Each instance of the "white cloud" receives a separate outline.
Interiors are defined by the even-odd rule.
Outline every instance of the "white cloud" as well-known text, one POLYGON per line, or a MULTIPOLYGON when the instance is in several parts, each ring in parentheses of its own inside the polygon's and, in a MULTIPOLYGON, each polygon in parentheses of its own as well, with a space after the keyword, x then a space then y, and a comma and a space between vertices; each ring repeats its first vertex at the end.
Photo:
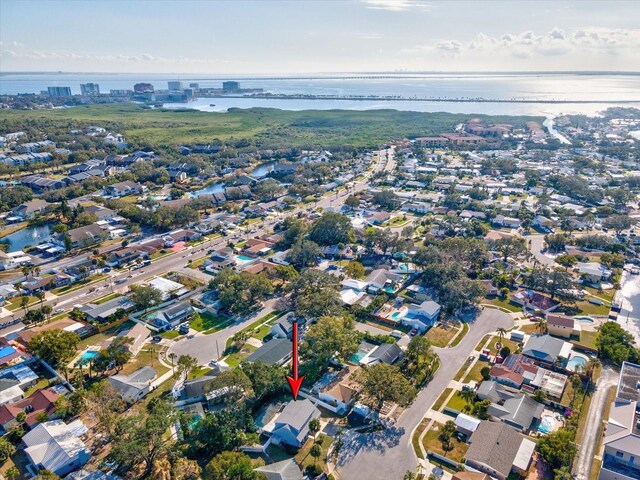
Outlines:
POLYGON ((508 33, 498 36, 490 36, 481 32, 470 41, 465 43, 454 40, 443 39, 427 45, 420 45, 403 50, 403 53, 410 55, 414 54, 437 53, 443 56, 462 55, 469 53, 475 55, 483 53, 500 56, 511 56, 517 58, 544 57, 559 56, 573 54, 584 56, 590 53, 606 52, 610 54, 614 54, 624 51, 633 51, 640 48, 640 29, 620 29, 586 28, 570 32, 566 32, 560 28, 555 28, 548 32, 541 35, 531 31, 526 31, 519 33, 508 33))
POLYGON ((384 10, 397 12, 412 9, 420 9, 425 10, 430 8, 430 4, 419 0, 359 0, 366 5, 366 8, 378 10, 384 10))

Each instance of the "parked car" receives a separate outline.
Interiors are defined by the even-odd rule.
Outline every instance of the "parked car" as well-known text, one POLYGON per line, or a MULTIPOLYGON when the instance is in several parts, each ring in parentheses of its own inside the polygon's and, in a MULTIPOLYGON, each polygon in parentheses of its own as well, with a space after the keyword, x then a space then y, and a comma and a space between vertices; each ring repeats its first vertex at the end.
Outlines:
POLYGON ((181 335, 185 335, 189 333, 190 328, 188 323, 182 323, 179 328, 179 332, 181 335))
POLYGON ((418 333, 418 330, 416 329, 412 329, 409 333, 409 335, 413 337, 414 336, 418 333))
POLYGON ((390 337, 391 336, 397 339, 401 339, 403 335, 404 334, 400 331, 398 330, 394 330, 390 333, 390 337))

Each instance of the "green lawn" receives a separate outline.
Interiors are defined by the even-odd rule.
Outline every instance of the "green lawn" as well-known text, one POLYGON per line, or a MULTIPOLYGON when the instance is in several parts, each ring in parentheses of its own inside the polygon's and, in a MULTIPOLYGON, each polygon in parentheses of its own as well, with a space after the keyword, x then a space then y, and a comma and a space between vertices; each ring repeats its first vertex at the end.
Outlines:
POLYGON ((207 331, 211 330, 212 331, 207 333, 212 333, 218 330, 214 330, 224 324, 230 320, 226 317, 220 316, 215 316, 208 313, 203 312, 201 313, 196 313, 194 317, 190 323, 190 327, 196 330, 201 332, 206 330, 207 331))
POLYGON ((433 327, 427 332, 426 337, 431 343, 434 347, 445 347, 448 343, 455 335, 459 330, 456 326, 445 324, 446 325, 433 327))
POLYGON ((438 411, 443 407, 444 403, 448 396, 453 390, 452 388, 446 388, 436 402, 434 404, 432 408, 434 410, 438 411))
POLYGON ((510 312, 522 312, 522 307, 516 303, 512 303, 508 296, 506 299, 502 300, 498 297, 494 297, 490 298, 486 298, 482 300, 482 303, 489 304, 506 309, 510 312))
POLYGON ((596 349, 596 340, 598 333, 597 331, 592 331, 582 330, 580 336, 580 340, 572 340, 572 343, 576 343, 588 347, 596 349))
POLYGON ((325 473, 328 472, 326 461, 329 448, 332 442, 332 438, 326 435, 320 434, 315 442, 312 440, 308 440, 305 445, 301 448, 295 456, 295 460, 301 468, 303 470, 308 467, 315 464, 320 467, 325 473), (322 448, 322 455, 317 460, 309 454, 310 450, 314 443, 320 444, 322 448))
POLYGON ((205 262, 209 257, 210 256, 206 255, 204 256, 199 258, 188 263, 188 268, 195 269, 199 269, 205 262))
POLYGON ((246 342, 240 350, 229 355, 224 360, 230 367, 234 368, 238 366, 241 362, 258 348, 254 346, 247 343, 246 342))
POLYGON ((613 300, 616 290, 614 289, 603 290, 599 292, 598 290, 592 287, 585 287, 585 291, 586 290, 592 295, 600 298, 606 300, 611 303, 613 300))
POLYGON ((25 297, 29 299, 29 304, 26 306, 28 307, 40 301, 37 297, 30 295, 26 296, 16 296, 8 300, 4 306, 9 310, 14 311, 19 310, 17 309, 22 309, 21 303, 21 299, 25 297))
POLYGON ((160 333, 160 334, 163 338, 170 339, 174 339, 180 336, 180 334, 178 330, 171 330, 164 332, 160 333))
POLYGON ((464 383, 468 383, 472 381, 476 381, 478 382, 482 380, 481 370, 485 367, 490 367, 488 362, 478 360, 473 366, 462 382, 464 383))
POLYGON ((576 302, 576 306, 579 308, 578 315, 590 315, 607 316, 610 311, 610 307, 608 304, 602 305, 596 305, 587 301, 576 302))
POLYGON ((453 341, 450 345, 451 348, 456 347, 469 331, 470 327, 467 323, 463 323, 462 326, 462 331, 453 341))
POLYGON ((125 364, 120 374, 128 375, 145 366, 152 366, 156 371, 159 377, 170 370, 160 363, 158 357, 159 352, 165 347, 154 344, 146 344, 135 357, 125 364))
POLYGON ((439 429, 443 426, 440 424, 435 424, 425 435, 423 439, 423 444, 426 450, 440 454, 458 463, 461 463, 468 448, 467 444, 456 439, 455 436, 452 436, 450 442, 453 448, 452 450, 447 452, 442 449, 442 442, 438 439, 439 429))
POLYGON ((483 338, 476 346, 474 350, 479 352, 480 351, 481 351, 484 346, 488 340, 489 340, 492 335, 490 334, 488 334, 483 337, 483 338))
POLYGON ((113 293, 94 301, 93 303, 97 304, 101 304, 120 296, 122 295, 119 293, 113 293))
MULTIPOLYGON (((212 137, 224 141, 245 139, 252 140, 257 148, 305 147, 320 146, 327 148, 337 146, 376 147, 390 140, 425 135, 437 134, 450 130, 453 125, 463 122, 469 118, 469 114, 431 113, 400 111, 388 109, 363 111, 341 110, 314 110, 292 111, 264 108, 241 109, 233 108, 224 113, 204 112, 188 109, 154 109, 141 105, 129 103, 109 105, 92 105, 50 110, 0 110, 0 120, 7 131, 21 130, 27 121, 38 123, 40 129, 45 130, 51 127, 80 128, 95 124, 108 125, 110 129, 122 133, 133 147, 190 144, 201 142, 211 142, 212 137)), ((542 122, 543 118, 537 117, 475 115, 490 123, 509 123, 522 127, 528 121, 542 122)))
POLYGON ((451 398, 449 401, 446 406, 457 411, 462 412, 467 403, 460 395, 460 391, 457 391, 451 398))

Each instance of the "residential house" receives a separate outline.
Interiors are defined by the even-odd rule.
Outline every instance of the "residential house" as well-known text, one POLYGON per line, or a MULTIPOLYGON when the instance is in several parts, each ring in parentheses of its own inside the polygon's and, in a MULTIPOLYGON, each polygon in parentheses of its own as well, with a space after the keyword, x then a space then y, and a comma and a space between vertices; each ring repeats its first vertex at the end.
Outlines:
POLYGON ((129 195, 138 195, 146 191, 146 187, 138 183, 131 181, 123 181, 105 187, 105 193, 112 197, 121 197, 129 195))
POLYGON ((640 365, 624 362, 621 369, 615 398, 610 410, 604 434, 603 442, 604 450, 603 461, 598 480, 637 480, 640 476, 640 365))
POLYGON ((11 210, 13 214, 20 217, 25 220, 33 218, 36 215, 43 212, 48 206, 53 205, 43 200, 38 199, 34 199, 34 200, 24 203, 16 207, 11 210))
POLYGON ((452 480, 492 480, 492 477, 484 473, 480 472, 466 471, 457 472, 452 475, 452 480))
POLYGON ((141 249, 136 247, 127 247, 110 253, 106 264, 111 267, 121 267, 134 262, 139 258, 144 257, 148 258, 148 254, 141 249))
POLYGON ((537 365, 534 360, 521 354, 510 354, 501 364, 497 364, 492 367, 490 373, 491 380, 516 389, 522 388, 528 391, 532 391, 536 389, 540 389, 545 392, 546 396, 557 400, 561 399, 568 377, 564 374, 552 371, 537 365))
POLYGON ((369 274, 365 280, 368 285, 368 290, 372 293, 376 293, 382 290, 388 293, 395 293, 404 280, 404 276, 400 274, 390 272, 389 270, 381 269, 376 269, 369 274))
POLYGON ((567 360, 570 358, 572 350, 572 344, 548 335, 532 335, 523 347, 522 354, 532 359, 537 365, 546 366, 552 366, 567 360))
POLYGON ((68 230, 65 234, 60 234, 58 238, 58 243, 64 246, 66 235, 70 238, 72 248, 82 248, 97 244, 102 242, 108 238, 108 232, 96 224, 92 224, 68 230))
POLYGON ((26 413, 25 424, 30 428, 39 423, 39 417, 44 414, 50 417, 55 413, 55 402, 61 396, 52 388, 38 390, 29 397, 14 403, 10 403, 0 406, 0 425, 3 431, 7 432, 11 427, 17 423, 16 417, 22 413, 26 413))
POLYGON ((99 205, 91 205, 83 208, 85 212, 96 216, 99 221, 110 221, 117 217, 117 213, 109 208, 103 207, 99 205))
POLYGON ((150 331, 144 324, 136 323, 133 327, 128 330, 119 333, 117 337, 126 337, 130 338, 134 341, 128 348, 131 354, 135 357, 139 352, 142 347, 150 335, 150 331))
POLYGON ((512 471, 518 473, 525 473, 529 468, 536 444, 506 424, 487 421, 482 421, 470 438, 470 445, 465 455, 465 465, 499 480, 506 480, 512 471))
POLYGON ((357 378, 360 367, 346 366, 339 371, 330 372, 324 375, 312 388, 311 393, 318 399, 325 404, 327 408, 340 415, 342 415, 348 412, 362 386, 357 378))
POLYGON ((126 312, 132 309, 135 305, 126 296, 119 296, 99 304, 84 304, 80 309, 89 319, 102 322, 106 321, 117 312, 120 311, 126 312))
POLYGON ((551 335, 568 339, 572 336, 580 336, 581 329, 579 323, 574 320, 574 318, 563 315, 555 314, 550 314, 546 316, 547 326, 547 332, 551 335))
POLYGON ((284 460, 256 468, 253 470, 265 476, 267 480, 303 480, 304 477, 298 465, 293 458, 284 460))
POLYGON ((406 325, 423 332, 435 324, 441 311, 441 306, 436 302, 432 300, 426 300, 419 304, 409 304, 406 309, 402 311, 398 318, 403 325, 406 325))
POLYGON ((358 362, 362 365, 374 365, 380 363, 391 365, 395 363, 401 359, 403 355, 401 348, 395 343, 383 343, 371 351, 358 362))
POLYGON ((523 308, 527 308, 534 311, 539 311, 545 314, 549 314, 560 306, 560 303, 546 295, 530 290, 522 290, 515 293, 511 296, 511 300, 515 303, 522 306, 523 308))
POLYGON ((18 380, 8 379, 0 379, 0 406, 7 404, 12 404, 21 400, 24 395, 24 391, 20 387, 18 380))
POLYGON ((134 403, 145 397, 151 390, 151 383, 157 376, 156 370, 149 366, 145 366, 129 375, 116 374, 107 379, 111 385, 122 399, 129 403, 134 403))
POLYGON ((0 379, 6 379, 18 381, 18 384, 22 390, 26 390, 36 385, 40 377, 27 365, 24 363, 20 363, 0 370, 0 379))
POLYGON ((193 313, 193 308, 189 302, 178 302, 153 312, 150 319, 146 320, 153 328, 160 330, 167 330, 173 328, 190 319, 190 318, 193 313))
POLYGON ((292 341, 286 338, 275 338, 265 343, 244 360, 249 363, 260 362, 269 365, 282 365, 290 359, 292 355, 292 341))
POLYGON ((607 281, 611 278, 612 272, 611 270, 600 264, 595 262, 580 262, 575 266, 575 270, 584 278, 588 281, 593 284, 598 284, 603 281, 607 281))
POLYGON ((287 338, 291 339, 293 331, 293 324, 295 321, 302 322, 304 325, 304 320, 296 318, 292 311, 276 320, 271 326, 270 333, 273 338, 287 338))
POLYGON ((30 463, 30 469, 35 473, 43 468, 57 475, 62 477, 86 464, 90 458, 90 451, 81 439, 88 431, 87 427, 79 419, 66 425, 61 419, 42 423, 21 438, 24 445, 24 451, 30 463))
POLYGON ((492 224, 495 225, 508 228, 518 228, 521 226, 521 222, 519 219, 511 217, 506 217, 502 215, 498 215, 492 219, 492 224))
POLYGON ((291 446, 295 448, 300 448, 305 443, 309 433, 309 423, 311 419, 320 417, 320 412, 309 399, 305 399, 300 401, 293 401, 289 402, 275 420, 270 431, 271 441, 275 444, 282 444, 291 446))

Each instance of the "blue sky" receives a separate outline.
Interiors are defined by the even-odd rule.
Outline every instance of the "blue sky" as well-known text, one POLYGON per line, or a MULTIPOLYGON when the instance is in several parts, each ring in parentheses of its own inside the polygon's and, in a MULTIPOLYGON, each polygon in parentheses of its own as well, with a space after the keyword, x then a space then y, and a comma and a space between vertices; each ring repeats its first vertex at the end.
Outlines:
POLYGON ((607 70, 640 71, 640 2, 589 1, 577 2, 541 1, 530 2, 500 1, 355 0, 245 1, 54 1, 0 0, 0 71, 55 71, 185 73, 301 73, 369 71, 402 71, 607 70))

